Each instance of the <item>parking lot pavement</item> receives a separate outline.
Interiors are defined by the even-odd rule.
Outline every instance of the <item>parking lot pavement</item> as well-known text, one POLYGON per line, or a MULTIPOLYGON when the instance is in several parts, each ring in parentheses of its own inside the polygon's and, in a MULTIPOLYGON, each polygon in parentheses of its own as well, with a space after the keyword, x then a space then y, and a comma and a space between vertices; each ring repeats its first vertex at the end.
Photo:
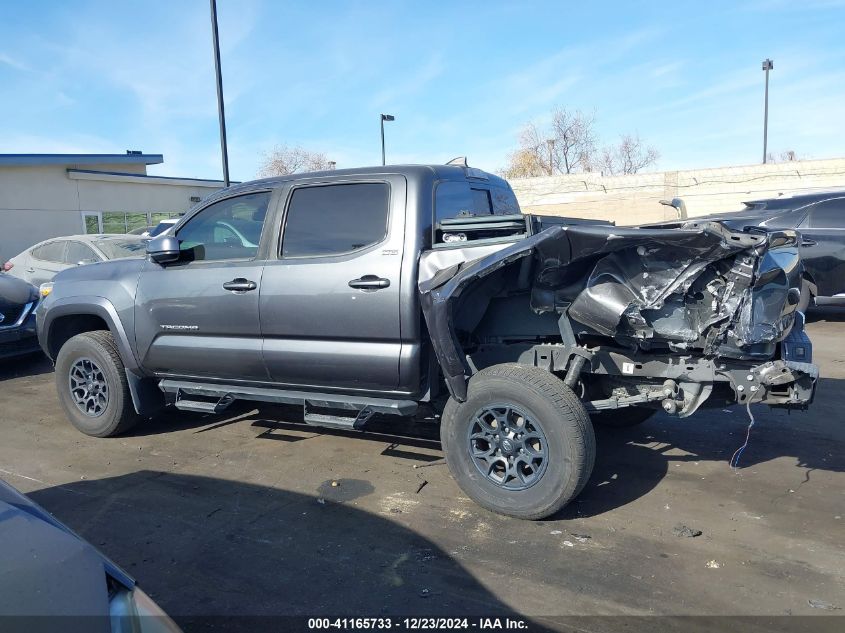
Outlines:
POLYGON ((684 421, 658 417, 635 429, 598 433, 598 458, 593 478, 578 500, 552 520, 530 523, 489 514, 463 496, 442 464, 434 426, 381 421, 376 433, 321 432, 302 427, 297 409, 246 405, 224 416, 210 417, 174 412, 137 428, 132 436, 96 440, 74 431, 59 410, 50 363, 39 358, 9 363, 0 372, 0 476, 31 496, 129 571, 166 611, 178 616, 253 614, 491 614, 512 609, 530 617, 570 614, 681 614, 758 615, 845 614, 845 430, 843 426, 845 363, 845 320, 839 312, 816 315, 808 327, 823 376, 812 410, 802 414, 753 407, 757 422, 737 473, 728 466, 729 457, 744 440, 748 421, 744 408, 708 410, 684 421))

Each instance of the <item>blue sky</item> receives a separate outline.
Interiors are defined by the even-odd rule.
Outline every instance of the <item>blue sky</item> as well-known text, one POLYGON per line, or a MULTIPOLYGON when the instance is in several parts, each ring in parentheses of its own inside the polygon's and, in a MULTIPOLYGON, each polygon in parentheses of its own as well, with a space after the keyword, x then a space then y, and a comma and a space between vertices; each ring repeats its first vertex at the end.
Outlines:
MULTIPOLYGON (((398 118, 387 126, 388 162, 443 162, 457 155, 468 155, 470 164, 491 170, 504 166, 522 125, 530 119, 541 124, 555 105, 595 110, 600 138, 609 143, 625 132, 636 132, 660 150, 659 170, 759 162, 762 150, 763 58, 776 61, 771 77, 769 147, 775 153, 790 149, 807 158, 845 156, 845 0, 757 0, 729 2, 379 2, 218 0, 232 178, 253 179, 264 153, 283 142, 324 152, 341 167, 379 163, 379 114, 386 111, 398 118)), ((221 176, 208 7, 207 0, 30 2, 0 1, 0 152, 122 152, 128 148, 163 153, 166 161, 150 173, 212 178, 221 176)))

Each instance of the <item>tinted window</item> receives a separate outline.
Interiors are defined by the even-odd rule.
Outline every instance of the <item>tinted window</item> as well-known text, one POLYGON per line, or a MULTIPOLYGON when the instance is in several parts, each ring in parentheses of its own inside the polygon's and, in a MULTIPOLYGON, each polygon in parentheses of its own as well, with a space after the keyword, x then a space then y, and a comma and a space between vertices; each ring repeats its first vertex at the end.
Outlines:
POLYGON ((188 221, 178 232, 176 236, 179 240, 183 259, 187 261, 240 259, 247 259, 256 257, 261 233, 270 197, 270 192, 263 192, 226 199, 208 206, 188 221))
POLYGON ((470 217, 481 215, 489 215, 493 212, 488 192, 481 190, 472 190, 467 182, 453 182, 448 181, 437 184, 435 199, 435 221, 439 223, 443 218, 470 217))
POLYGON ((845 228, 845 199, 835 199, 819 203, 812 208, 809 219, 809 226, 812 228, 845 228))
POLYGON ((47 243, 35 248, 32 252, 33 257, 40 260, 52 262, 63 263, 64 261, 64 257, 65 241, 60 240, 47 243))
POLYGON ((384 183, 360 183, 299 188, 294 191, 287 211, 282 250, 282 257, 320 256, 346 253, 370 246, 383 240, 387 231, 389 196, 389 186, 384 183))
POLYGON ((439 183, 436 189, 435 204, 435 221, 439 223, 442 219, 464 217, 474 217, 494 214, 500 215, 520 214, 520 209, 512 190, 491 183, 490 189, 480 187, 473 187, 467 182, 453 182, 447 181, 439 183))
POLYGON ((74 241, 68 242, 67 251, 65 257, 65 262, 69 264, 90 263, 99 261, 99 259, 92 249, 88 246, 80 242, 74 241))

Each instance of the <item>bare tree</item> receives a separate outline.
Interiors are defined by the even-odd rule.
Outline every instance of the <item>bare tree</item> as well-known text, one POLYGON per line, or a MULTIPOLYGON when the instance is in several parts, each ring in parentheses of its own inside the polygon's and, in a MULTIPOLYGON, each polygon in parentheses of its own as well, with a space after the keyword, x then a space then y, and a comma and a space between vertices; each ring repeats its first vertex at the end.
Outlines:
POLYGON ((525 125, 520 134, 519 141, 520 147, 509 156, 509 165, 502 171, 508 177, 526 177, 559 174, 566 174, 592 170, 592 157, 595 151, 594 115, 559 107, 552 112, 552 121, 548 127, 542 128, 531 122, 525 125))
POLYGON ((617 145, 603 147, 595 168, 605 175, 628 174, 634 174, 657 163, 660 155, 655 147, 646 145, 637 134, 624 134, 617 145))
POLYGON ((334 169, 334 162, 328 160, 324 153, 310 151, 298 146, 290 147, 284 145, 274 147, 272 152, 265 154, 258 173, 258 177, 269 177, 273 176, 334 169))
POLYGON ((779 156, 781 162, 793 162, 799 160, 795 151, 793 150, 787 150, 780 153, 780 158, 779 156))
POLYGON ((579 110, 571 111, 564 108, 557 108, 553 114, 552 129, 553 133, 552 137, 554 150, 551 154, 556 171, 569 174, 578 171, 590 171, 592 157, 595 151, 594 114, 585 114, 579 110))
POLYGON ((527 178, 548 175, 548 164, 543 163, 536 152, 529 149, 517 149, 509 155, 508 166, 501 171, 501 175, 506 178, 527 178))

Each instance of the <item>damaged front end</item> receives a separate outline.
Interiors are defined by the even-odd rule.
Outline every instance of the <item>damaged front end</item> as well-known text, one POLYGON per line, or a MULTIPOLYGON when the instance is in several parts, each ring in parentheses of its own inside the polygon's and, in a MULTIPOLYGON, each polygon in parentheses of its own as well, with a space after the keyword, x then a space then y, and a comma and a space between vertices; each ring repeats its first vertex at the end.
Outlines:
POLYGON ((811 402, 818 373, 812 362, 811 344, 803 330, 803 316, 799 311, 801 267, 796 231, 733 232, 717 222, 689 223, 678 229, 622 228, 604 225, 546 226, 547 219, 526 216, 526 237, 507 244, 466 243, 458 247, 443 244, 421 255, 419 282, 422 306, 434 350, 452 396, 465 400, 468 377, 485 366, 505 362, 533 364, 559 374, 582 398, 589 410, 648 405, 685 418, 707 401, 711 405, 763 403, 775 406, 804 407, 811 402))

